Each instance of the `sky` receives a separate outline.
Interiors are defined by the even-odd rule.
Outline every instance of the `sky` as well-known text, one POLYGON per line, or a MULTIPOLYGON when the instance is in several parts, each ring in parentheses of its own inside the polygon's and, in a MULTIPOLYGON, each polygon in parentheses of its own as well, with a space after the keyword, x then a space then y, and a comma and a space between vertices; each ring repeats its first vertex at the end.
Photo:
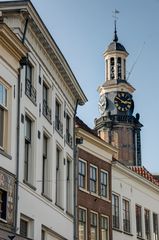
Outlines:
POLYGON ((83 106, 78 108, 78 116, 90 127, 94 128, 94 119, 99 117, 98 104, 99 96, 97 89, 104 81, 104 61, 103 54, 109 44, 113 40, 114 24, 114 20, 111 13, 116 9, 119 11, 117 25, 117 31, 119 42, 123 44, 129 54, 127 61, 127 74, 129 83, 134 86, 136 90, 133 96, 135 105, 134 114, 140 113, 140 121, 144 126, 141 133, 142 153, 142 164, 150 171, 154 173, 159 173, 159 156, 158 152, 159 146, 159 93, 159 8, 159 0, 44 0, 32 0, 32 2, 63 54, 71 68, 89 101, 83 106))

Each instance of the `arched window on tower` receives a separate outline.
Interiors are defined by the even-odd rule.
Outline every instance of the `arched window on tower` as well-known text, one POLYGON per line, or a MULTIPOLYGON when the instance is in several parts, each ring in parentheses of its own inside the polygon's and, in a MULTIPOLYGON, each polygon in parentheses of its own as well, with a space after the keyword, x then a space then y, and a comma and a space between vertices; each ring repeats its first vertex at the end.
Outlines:
POLYGON ((105 71, 106 76, 106 80, 108 80, 108 60, 106 60, 106 73, 105 71))
POLYGON ((124 80, 126 80, 126 60, 124 58, 124 80))
POLYGON ((119 56, 117 59, 117 78, 120 79, 122 78, 121 65, 121 59, 119 56))
POLYGON ((110 61, 110 79, 114 79, 114 58, 111 58, 110 61))

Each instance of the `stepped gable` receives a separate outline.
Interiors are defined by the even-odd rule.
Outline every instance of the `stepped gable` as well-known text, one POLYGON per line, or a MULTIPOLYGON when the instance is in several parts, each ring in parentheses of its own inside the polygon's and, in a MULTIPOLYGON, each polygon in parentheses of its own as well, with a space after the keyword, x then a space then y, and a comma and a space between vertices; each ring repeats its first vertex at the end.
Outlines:
POLYGON ((150 181, 156 185, 158 185, 159 187, 159 180, 152 175, 145 167, 137 166, 130 166, 129 168, 133 171, 142 176, 146 179, 150 181))

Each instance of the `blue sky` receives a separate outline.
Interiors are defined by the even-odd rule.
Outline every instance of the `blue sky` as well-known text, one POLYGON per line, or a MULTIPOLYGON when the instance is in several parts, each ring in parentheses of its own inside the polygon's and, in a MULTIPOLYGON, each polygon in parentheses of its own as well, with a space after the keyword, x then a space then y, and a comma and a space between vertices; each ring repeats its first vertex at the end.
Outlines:
POLYGON ((104 82, 104 62, 103 53, 113 38, 113 23, 112 12, 115 8, 120 11, 117 27, 119 42, 123 44, 129 53, 127 61, 127 73, 129 73, 133 65, 135 64, 128 81, 136 88, 134 95, 135 108, 134 113, 140 113, 140 121, 144 126, 142 129, 142 161, 144 166, 149 170, 153 172, 159 172, 158 140, 159 132, 159 101, 158 97, 159 85, 159 26, 159 0, 48 0, 44 1, 40 0, 32 0, 32 2, 64 55, 86 95, 88 99, 88 103, 84 106, 78 108, 78 114, 90 127, 94 127, 94 118, 99 117, 98 106, 98 101, 99 97, 97 91, 98 86, 104 82))

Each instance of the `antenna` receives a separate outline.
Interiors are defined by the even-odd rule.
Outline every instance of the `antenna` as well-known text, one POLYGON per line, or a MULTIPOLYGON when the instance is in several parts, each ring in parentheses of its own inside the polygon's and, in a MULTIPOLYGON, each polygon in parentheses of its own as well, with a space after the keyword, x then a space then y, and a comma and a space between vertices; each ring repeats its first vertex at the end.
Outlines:
POLYGON ((128 74, 127 80, 128 80, 135 66, 138 61, 139 57, 140 57, 143 50, 144 46, 146 42, 144 40, 144 42, 140 50, 138 55, 137 56, 137 57, 132 66, 128 74))

